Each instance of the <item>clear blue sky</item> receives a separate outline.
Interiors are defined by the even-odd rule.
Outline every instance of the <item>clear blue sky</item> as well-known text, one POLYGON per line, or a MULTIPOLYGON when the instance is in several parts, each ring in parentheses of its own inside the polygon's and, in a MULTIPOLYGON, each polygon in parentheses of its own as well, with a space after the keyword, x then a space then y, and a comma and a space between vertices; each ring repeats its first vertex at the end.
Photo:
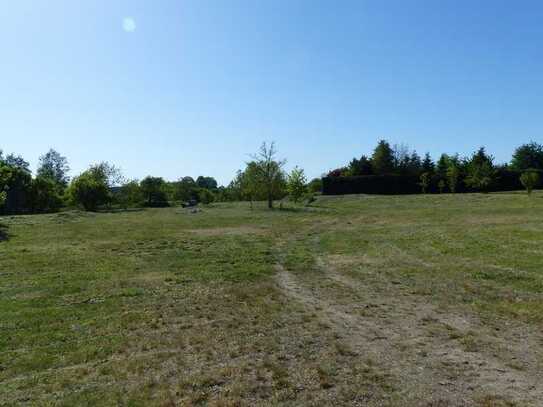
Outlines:
POLYGON ((530 140, 543 142, 543 1, 483 0, 378 0, 372 1, 256 0, 19 0, 5 1, 0 10, 0 149, 21 154, 35 166, 39 156, 52 146, 69 158, 73 176, 95 161, 107 160, 121 167, 126 176, 139 178, 151 174, 172 180, 185 175, 212 175, 225 184, 264 140, 275 140, 281 155, 313 177, 371 150, 379 138, 405 143, 422 154, 428 150, 434 157, 443 152, 469 153, 483 144, 501 161, 508 161, 515 146, 530 140))

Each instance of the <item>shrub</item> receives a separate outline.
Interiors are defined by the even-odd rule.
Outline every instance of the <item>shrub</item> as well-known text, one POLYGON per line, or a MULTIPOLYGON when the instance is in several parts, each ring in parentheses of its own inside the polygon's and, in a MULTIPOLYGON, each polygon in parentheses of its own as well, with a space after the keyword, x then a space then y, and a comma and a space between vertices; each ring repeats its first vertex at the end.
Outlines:
POLYGON ((315 178, 309 182, 307 187, 308 187, 309 192, 315 193, 322 192, 322 179, 320 178, 315 178))
POLYGON ((209 204, 213 202, 214 202, 215 198, 214 194, 209 190, 207 189, 200 189, 198 192, 198 199, 201 203, 205 204, 209 204))
POLYGON ((134 180, 126 183, 114 193, 114 201, 122 207, 124 208, 133 207, 140 207, 144 205, 144 198, 138 180, 134 180))
POLYGON ((160 177, 154 177, 148 176, 140 182, 140 188, 145 204, 150 207, 163 207, 168 206, 168 199, 166 193, 166 184, 164 180, 160 177))
POLYGON ((420 184, 422 191, 423 194, 426 194, 430 185, 431 180, 431 176, 429 173, 425 172, 420 177, 420 184))
POLYGON ((287 189, 290 199, 296 203, 300 200, 306 191, 306 178, 303 169, 295 167, 292 171, 288 176, 287 181, 287 189))
POLYGON ((534 188, 538 186, 540 181, 540 175, 538 172, 534 171, 526 171, 520 176, 520 180, 522 184, 526 189, 529 195, 530 194, 531 194, 534 188))
POLYGON ((83 207, 86 211, 96 211, 100 206, 108 204, 111 202, 111 195, 106 180, 98 174, 92 170, 88 170, 75 178, 74 178, 68 190, 68 196, 72 202, 83 207))
POLYGON ((61 186, 52 178, 44 176, 39 176, 31 181, 30 200, 31 206, 33 213, 46 212, 51 212, 58 211, 62 205, 62 199, 61 186))

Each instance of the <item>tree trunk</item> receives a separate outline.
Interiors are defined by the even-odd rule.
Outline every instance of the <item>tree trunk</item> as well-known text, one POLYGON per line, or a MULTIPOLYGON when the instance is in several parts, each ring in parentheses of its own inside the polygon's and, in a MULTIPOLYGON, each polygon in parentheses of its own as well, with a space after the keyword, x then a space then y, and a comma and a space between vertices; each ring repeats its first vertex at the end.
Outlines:
POLYGON ((269 209, 273 209, 273 198, 271 194, 269 194, 268 197, 268 207, 269 209))

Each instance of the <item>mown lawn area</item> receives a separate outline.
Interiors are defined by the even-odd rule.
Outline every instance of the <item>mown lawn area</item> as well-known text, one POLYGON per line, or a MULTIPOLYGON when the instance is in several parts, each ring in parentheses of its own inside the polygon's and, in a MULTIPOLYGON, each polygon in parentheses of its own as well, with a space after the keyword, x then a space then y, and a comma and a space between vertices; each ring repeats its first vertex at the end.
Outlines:
POLYGON ((0 405, 128 405, 133 406, 208 405, 298 405, 482 406, 541 405, 543 398, 543 194, 503 193, 449 195, 320 197, 311 206, 266 210, 263 203, 251 211, 247 203, 209 205, 196 214, 181 208, 152 209, 105 213, 65 212, 48 215, 0 217, 0 405))

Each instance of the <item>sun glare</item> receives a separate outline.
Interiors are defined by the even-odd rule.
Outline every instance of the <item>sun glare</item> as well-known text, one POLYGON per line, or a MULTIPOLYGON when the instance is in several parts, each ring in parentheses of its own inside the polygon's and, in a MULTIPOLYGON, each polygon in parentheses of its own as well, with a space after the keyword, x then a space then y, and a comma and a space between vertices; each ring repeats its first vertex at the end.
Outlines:
POLYGON ((122 26, 124 31, 130 33, 134 32, 136 29, 136 24, 135 20, 131 17, 127 17, 123 18, 122 26))

